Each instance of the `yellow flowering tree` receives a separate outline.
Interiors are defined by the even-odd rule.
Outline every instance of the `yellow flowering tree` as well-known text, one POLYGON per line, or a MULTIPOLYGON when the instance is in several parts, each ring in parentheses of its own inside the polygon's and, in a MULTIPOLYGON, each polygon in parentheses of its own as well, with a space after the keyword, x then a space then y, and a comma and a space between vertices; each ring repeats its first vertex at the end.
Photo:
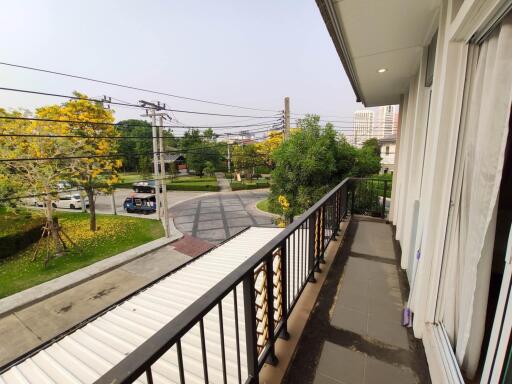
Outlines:
POLYGON ((268 134, 267 139, 261 142, 256 144, 256 148, 258 153, 264 160, 267 165, 270 166, 272 165, 272 161, 271 156, 272 152, 280 146, 283 140, 283 133, 280 131, 270 131, 268 134))
MULTIPOLYGON (((43 137, 49 135, 70 135, 69 126, 63 123, 58 123, 24 120, 13 120, 17 118, 31 117, 27 112, 14 111, 10 112, 0 109, 0 126, 0 157, 8 161, 3 161, 2 174, 1 179, 5 181, 7 188, 26 192, 22 194, 33 194, 42 195, 38 198, 44 201, 46 207, 45 211, 48 229, 55 244, 56 253, 60 254, 62 250, 62 245, 59 239, 58 228, 53 219, 53 202, 56 198, 55 191, 58 183, 65 179, 71 171, 70 163, 63 160, 19 160, 35 158, 39 159, 60 157, 68 155, 72 151, 73 145, 69 140, 43 137), (10 134, 19 136, 5 136, 10 134), (42 137, 33 137, 38 135, 42 137)), ((20 192, 13 192, 14 195, 20 195, 20 192)), ((37 113, 36 118, 43 117, 37 113)))
POLYGON ((53 105, 37 109, 37 114, 42 117, 50 119, 77 121, 72 123, 67 123, 69 131, 72 135, 81 137, 69 139, 73 146, 73 150, 68 154, 76 158, 69 161, 70 167, 69 180, 72 184, 83 188, 87 195, 89 201, 90 217, 90 231, 96 231, 95 193, 96 189, 107 189, 119 181, 118 170, 122 165, 122 161, 116 157, 118 146, 118 140, 112 138, 120 136, 117 127, 113 124, 114 120, 113 111, 109 109, 105 109, 101 103, 89 100, 86 95, 75 92, 77 99, 71 100, 61 105, 53 105))

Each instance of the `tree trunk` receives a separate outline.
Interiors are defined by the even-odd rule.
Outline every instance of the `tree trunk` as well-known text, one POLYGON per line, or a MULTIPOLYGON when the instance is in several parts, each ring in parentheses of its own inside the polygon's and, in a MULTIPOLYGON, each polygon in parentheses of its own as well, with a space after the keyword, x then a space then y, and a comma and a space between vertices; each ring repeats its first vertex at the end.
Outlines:
POLYGON ((47 196, 46 201, 46 212, 47 224, 53 241, 55 245, 55 251, 56 255, 62 255, 63 251, 62 245, 58 233, 58 227, 54 221, 53 217, 53 213, 52 200, 50 196, 47 196))
POLYGON ((90 218, 90 230, 94 232, 97 228, 96 227, 96 214, 95 209, 94 192, 93 188, 87 187, 86 186, 85 190, 87 194, 89 202, 90 218))

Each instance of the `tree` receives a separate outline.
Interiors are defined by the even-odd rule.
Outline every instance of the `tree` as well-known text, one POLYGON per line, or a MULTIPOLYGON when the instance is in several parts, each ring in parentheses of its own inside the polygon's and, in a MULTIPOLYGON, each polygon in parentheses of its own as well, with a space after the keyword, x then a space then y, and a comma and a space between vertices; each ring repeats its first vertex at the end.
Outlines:
POLYGON ((180 142, 180 148, 185 154, 187 161, 188 168, 195 171, 197 175, 202 176, 208 161, 212 164, 213 168, 216 168, 220 162, 221 158, 221 154, 219 150, 219 145, 215 143, 215 137, 212 130, 210 129, 205 130, 203 136, 198 129, 189 129, 180 142))
POLYGON ((238 145, 233 147, 232 161, 235 169, 239 172, 243 172, 245 176, 252 179, 254 172, 254 167, 261 163, 261 159, 258 153, 257 148, 255 144, 248 144, 246 145, 238 145))
POLYGON ((283 135, 281 131, 270 131, 266 139, 260 143, 256 144, 257 152, 266 164, 267 166, 272 167, 273 165, 271 154, 280 146, 283 141, 283 135))
POLYGON ((356 153, 356 159, 355 163, 353 167, 352 174, 357 177, 367 177, 376 174, 380 171, 380 163, 381 159, 380 154, 380 149, 378 141, 376 138, 372 138, 365 141, 360 149, 356 153))
POLYGON ((115 157, 118 147, 118 141, 107 138, 98 138, 94 136, 109 137, 116 137, 120 135, 117 126, 113 124, 114 119, 112 110, 103 108, 101 103, 90 101, 86 95, 75 92, 75 96, 80 99, 70 100, 61 105, 53 105, 37 109, 38 116, 50 119, 80 121, 84 123, 66 123, 67 128, 71 134, 83 137, 69 139, 74 148, 69 152, 79 158, 73 159, 70 163, 71 170, 68 175, 73 185, 82 187, 88 196, 90 213, 90 231, 96 231, 95 190, 103 188, 107 188, 118 181, 118 170, 122 165, 122 160, 115 157))
POLYGON ((146 121, 136 119, 122 120, 117 124, 119 133, 123 136, 145 137, 143 138, 132 138, 120 140, 118 149, 119 153, 126 154, 124 158, 123 165, 124 170, 129 171, 136 171, 144 175, 149 175, 152 170, 152 157, 151 152, 153 151, 152 136, 152 125, 146 121), (147 155, 138 155, 143 153, 147 153, 147 155))
POLYGON ((377 138, 370 138, 365 141, 362 145, 362 149, 365 149, 369 151, 375 155, 375 156, 380 157, 380 146, 377 138))
MULTIPOLYGON (((1 134, 41 135, 42 137, 16 136, 1 136, 0 141, 0 156, 4 159, 11 159, 11 161, 3 162, 2 179, 6 185, 7 191, 12 190, 16 184, 19 190, 23 190, 30 194, 41 194, 45 204, 46 227, 53 241, 57 255, 62 253, 62 242, 59 237, 59 229, 53 218, 53 202, 57 197, 56 192, 58 183, 66 179, 72 170, 71 163, 67 160, 50 159, 46 160, 30 161, 16 160, 24 158, 57 158, 67 156, 75 150, 72 140, 65 138, 54 138, 44 137, 48 135, 71 135, 70 126, 65 123, 43 122, 39 121, 5 120, 0 118, 0 130, 1 134)), ((15 111, 10 113, 0 109, 0 115, 12 117, 31 117, 26 113, 15 111)), ((47 117, 43 112, 38 110, 36 114, 37 119, 47 117)))
POLYGON ((319 116, 309 115, 299 121, 299 129, 291 133, 289 139, 283 142, 272 154, 272 159, 277 165, 272 173, 273 182, 270 195, 270 204, 279 210, 278 200, 280 196, 284 196, 289 205, 287 212, 289 220, 309 207, 328 191, 337 180, 332 179, 336 172, 337 145, 335 132, 330 124, 322 128, 319 123, 319 116))
POLYGON ((215 168, 212 162, 210 161, 206 161, 206 164, 204 170, 204 174, 206 174, 208 176, 213 176, 214 172, 215 172, 215 168))

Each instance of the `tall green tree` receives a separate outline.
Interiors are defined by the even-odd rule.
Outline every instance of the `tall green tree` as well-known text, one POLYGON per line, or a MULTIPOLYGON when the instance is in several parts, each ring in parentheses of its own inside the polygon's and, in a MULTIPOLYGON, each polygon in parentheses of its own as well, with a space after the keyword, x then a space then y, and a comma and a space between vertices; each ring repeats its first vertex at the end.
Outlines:
POLYGON ((272 159, 276 165, 272 173, 273 183, 271 187, 270 202, 274 207, 278 207, 279 196, 284 196, 290 204, 287 213, 288 219, 302 212, 313 204, 333 186, 336 181, 332 179, 337 170, 336 160, 338 155, 338 146, 335 132, 329 123, 324 127, 320 127, 319 116, 309 115, 299 121, 299 129, 293 132, 288 139, 281 144, 272 154, 272 159))
POLYGON ((357 150, 356 155, 355 163, 352 170, 352 175, 358 177, 367 177, 379 173, 380 169, 380 164, 381 160, 380 155, 380 150, 377 138, 372 138, 365 141, 360 149, 357 150))
POLYGON ((203 134, 197 129, 190 129, 185 133, 183 138, 180 141, 180 147, 186 158, 187 164, 189 169, 194 171, 198 175, 202 177, 209 161, 211 163, 209 168, 212 167, 217 168, 221 161, 221 153, 218 145, 215 141, 215 137, 212 130, 208 129, 203 132, 203 134))
POLYGON ((244 173, 247 178, 252 178, 254 173, 254 169, 257 165, 262 164, 263 158, 258 152, 258 147, 254 144, 248 144, 244 145, 237 145, 233 147, 233 151, 232 158, 233 165, 236 171, 244 173))

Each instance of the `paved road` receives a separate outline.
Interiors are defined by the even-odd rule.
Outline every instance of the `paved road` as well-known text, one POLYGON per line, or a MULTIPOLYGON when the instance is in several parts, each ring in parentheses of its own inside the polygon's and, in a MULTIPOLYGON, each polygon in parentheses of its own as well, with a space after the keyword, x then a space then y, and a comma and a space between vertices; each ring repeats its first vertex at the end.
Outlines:
MULTIPOLYGON (((123 206, 124 201, 133 191, 130 189, 116 189, 114 195, 117 214, 122 215, 138 217, 150 219, 157 219, 156 213, 146 215, 137 213, 128 213, 124 211, 123 206)), ((185 200, 196 197, 203 196, 209 194, 216 194, 213 192, 191 191, 167 191, 168 201, 168 206, 171 207, 185 200)), ((111 195, 105 195, 101 194, 101 195, 96 196, 96 212, 103 214, 112 214, 112 204, 111 195)), ((70 209, 58 209, 59 211, 68 212, 82 212, 78 209, 72 210, 70 209)), ((44 209, 40 207, 39 209, 44 209)))
POLYGON ((248 226, 272 226, 272 216, 259 212, 254 205, 259 201, 267 197, 268 192, 263 190, 257 191, 247 191, 220 193, 209 195, 186 201, 176 205, 169 210, 174 218, 174 222, 178 230, 204 240, 214 243, 219 243, 228 238, 234 235, 248 226))

